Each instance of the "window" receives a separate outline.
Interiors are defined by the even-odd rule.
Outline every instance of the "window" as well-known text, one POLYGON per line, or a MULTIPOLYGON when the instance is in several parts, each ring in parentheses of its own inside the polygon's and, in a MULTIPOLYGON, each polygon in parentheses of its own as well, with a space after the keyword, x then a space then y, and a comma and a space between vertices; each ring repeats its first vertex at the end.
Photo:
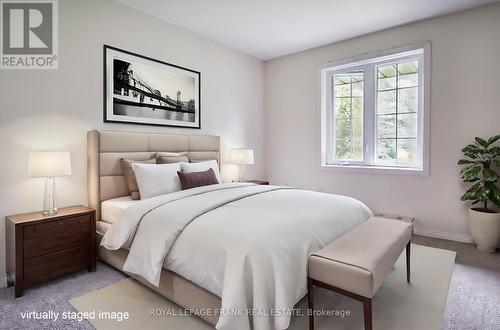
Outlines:
POLYGON ((322 165, 336 167, 369 168, 394 172, 402 171, 427 174, 428 170, 428 100, 430 43, 406 47, 322 66, 320 70, 321 80, 322 136, 322 165))
POLYGON ((363 159, 363 114, 364 110, 363 97, 363 89, 364 81, 363 72, 348 72, 348 73, 333 74, 334 114, 335 121, 334 136, 335 145, 334 147, 336 160, 354 160, 358 161, 363 159))

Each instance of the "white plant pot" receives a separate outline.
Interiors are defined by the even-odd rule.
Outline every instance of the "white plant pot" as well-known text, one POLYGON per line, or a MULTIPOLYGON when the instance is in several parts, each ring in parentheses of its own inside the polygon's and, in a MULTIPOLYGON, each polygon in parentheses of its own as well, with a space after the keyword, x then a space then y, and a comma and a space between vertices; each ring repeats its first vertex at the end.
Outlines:
POLYGON ((468 222, 473 242, 479 250, 487 252, 494 252, 499 243, 500 237, 500 213, 491 213, 479 211, 472 207, 469 211, 468 222))

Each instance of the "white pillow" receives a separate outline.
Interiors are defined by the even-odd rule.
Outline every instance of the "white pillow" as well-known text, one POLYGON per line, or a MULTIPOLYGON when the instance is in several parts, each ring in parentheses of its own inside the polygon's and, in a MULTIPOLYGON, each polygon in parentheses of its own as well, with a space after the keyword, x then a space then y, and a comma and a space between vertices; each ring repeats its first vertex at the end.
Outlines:
POLYGON ((167 164, 149 164, 133 163, 133 168, 135 175, 141 198, 141 200, 150 198, 156 196, 178 191, 181 191, 181 185, 177 173, 181 168, 179 163, 167 164))
POLYGON ((215 173, 216 176, 219 183, 221 183, 221 177, 217 161, 215 160, 210 160, 208 161, 199 162, 195 163, 191 163, 181 162, 180 165, 182 169, 182 171, 187 173, 196 172, 201 172, 206 171, 211 168, 212 168, 215 173))

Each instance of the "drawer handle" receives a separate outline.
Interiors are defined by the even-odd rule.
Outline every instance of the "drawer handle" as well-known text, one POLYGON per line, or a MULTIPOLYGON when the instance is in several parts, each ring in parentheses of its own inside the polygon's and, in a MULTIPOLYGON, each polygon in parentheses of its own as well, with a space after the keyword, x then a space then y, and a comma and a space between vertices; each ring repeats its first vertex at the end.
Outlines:
POLYGON ((79 221, 80 223, 84 223, 86 221, 84 219, 80 219, 79 221))
POLYGON ((59 224, 62 225, 64 223, 61 221, 59 221, 59 224))

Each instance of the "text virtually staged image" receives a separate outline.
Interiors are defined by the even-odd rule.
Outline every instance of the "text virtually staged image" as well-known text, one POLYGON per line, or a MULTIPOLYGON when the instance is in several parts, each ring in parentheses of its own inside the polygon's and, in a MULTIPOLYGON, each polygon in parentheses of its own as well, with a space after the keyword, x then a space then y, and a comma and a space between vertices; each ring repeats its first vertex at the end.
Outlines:
POLYGON ((500 0, 254 1, 145 0, 0 0, 0 147, 4 156, 0 166, 0 295, 0 329, 324 330, 328 329, 399 330, 500 330, 500 76, 499 65, 500 0))

